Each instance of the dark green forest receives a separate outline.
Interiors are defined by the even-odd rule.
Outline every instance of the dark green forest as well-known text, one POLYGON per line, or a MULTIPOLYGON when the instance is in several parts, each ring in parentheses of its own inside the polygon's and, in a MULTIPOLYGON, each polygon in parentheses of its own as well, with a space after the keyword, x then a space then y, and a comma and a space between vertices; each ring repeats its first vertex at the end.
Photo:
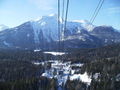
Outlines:
MULTIPOLYGON (((91 84, 89 85, 87 85, 79 80, 74 80, 72 81, 68 79, 66 83, 65 84, 61 86, 63 90, 120 90, 120 44, 113 44, 115 45, 111 45, 99 48, 83 49, 79 49, 75 50, 71 49, 71 51, 66 51, 69 53, 63 56, 62 55, 64 62, 68 61, 72 61, 72 63, 80 63, 78 62, 85 64, 81 67, 80 72, 81 74, 85 72, 86 72, 91 76, 92 80, 91 84), (96 77, 97 74, 97 79, 96 77)), ((45 67, 41 65, 35 65, 31 62, 34 61, 41 61, 53 59, 55 58, 54 56, 47 54, 46 56, 42 51, 38 52, 35 52, 31 50, 30 51, 28 50, 2 50, 1 48, 0 53, 0 90, 58 90, 57 79, 54 78, 50 79, 45 77, 41 77, 41 75, 44 71, 45 67), (45 56, 46 58, 43 57, 45 56)))

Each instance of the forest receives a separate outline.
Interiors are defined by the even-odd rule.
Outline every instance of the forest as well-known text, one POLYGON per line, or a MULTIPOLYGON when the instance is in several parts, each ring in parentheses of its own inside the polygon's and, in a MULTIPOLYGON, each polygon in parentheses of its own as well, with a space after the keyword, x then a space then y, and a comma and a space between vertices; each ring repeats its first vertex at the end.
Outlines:
MULTIPOLYGON (((112 45, 111 45, 99 48, 83 49, 67 51, 68 53, 62 56, 64 62, 69 61, 70 61, 73 63, 83 63, 83 65, 80 69, 80 73, 82 73, 86 72, 91 76, 92 80, 90 85, 88 85, 79 80, 72 80, 72 81, 68 78, 67 82, 60 87, 64 90, 120 90, 120 44, 114 44, 112 45)), ((56 78, 52 78, 52 79, 46 77, 42 77, 41 75, 44 71, 45 70, 45 66, 41 65, 36 65, 31 62, 36 61, 44 61, 45 59, 47 60, 55 58, 56 57, 49 54, 47 54, 45 55, 42 51, 36 52, 35 52, 31 50, 2 50, 1 48, 0 53, 0 90, 59 90, 58 87, 58 82, 56 78), (46 58, 43 57, 45 56, 46 58)))

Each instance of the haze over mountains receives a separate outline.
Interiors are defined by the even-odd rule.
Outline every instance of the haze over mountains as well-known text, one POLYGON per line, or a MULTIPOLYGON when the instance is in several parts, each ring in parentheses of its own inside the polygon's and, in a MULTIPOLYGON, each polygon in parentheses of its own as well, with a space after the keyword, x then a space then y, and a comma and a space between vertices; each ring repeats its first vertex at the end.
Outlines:
MULTIPOLYGON (((14 28, 6 28, 0 29, 0 48, 10 48, 29 49, 52 49, 57 47, 58 39, 59 39, 58 30, 58 19, 56 14, 51 15, 45 16, 44 16, 39 19, 40 20, 30 21, 26 22, 21 25, 14 28), (4 31, 1 31, 2 30, 4 31)), ((64 32, 64 40, 61 40, 61 44, 64 41, 65 48, 93 48, 102 46, 106 45, 120 42, 120 32, 116 30, 111 26, 97 26, 93 25, 86 20, 75 20, 73 21, 68 21, 66 30, 64 32)), ((60 19, 59 21, 61 24, 61 28, 62 26, 62 19, 60 19)), ((60 32, 63 33, 63 31, 60 32)), ((61 38, 63 38, 62 35, 61 38)))

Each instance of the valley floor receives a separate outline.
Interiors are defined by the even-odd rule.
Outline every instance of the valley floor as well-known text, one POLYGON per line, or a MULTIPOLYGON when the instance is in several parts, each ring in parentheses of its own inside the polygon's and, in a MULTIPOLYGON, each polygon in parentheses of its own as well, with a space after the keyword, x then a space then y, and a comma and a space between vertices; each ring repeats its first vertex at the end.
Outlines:
POLYGON ((80 68, 84 65, 80 63, 74 64, 73 64, 70 62, 65 62, 57 60, 48 60, 50 61, 39 62, 35 62, 33 63, 37 65, 42 64, 44 66, 46 66, 45 72, 40 76, 43 76, 49 78, 53 79, 51 78, 56 78, 58 82, 58 85, 61 86, 66 83, 66 82, 68 79, 71 80, 79 80, 87 84, 88 85, 90 85, 91 81, 91 77, 89 76, 88 75, 86 72, 84 74, 80 74, 80 68), (48 69, 47 66, 49 63, 50 65, 50 66, 48 69))

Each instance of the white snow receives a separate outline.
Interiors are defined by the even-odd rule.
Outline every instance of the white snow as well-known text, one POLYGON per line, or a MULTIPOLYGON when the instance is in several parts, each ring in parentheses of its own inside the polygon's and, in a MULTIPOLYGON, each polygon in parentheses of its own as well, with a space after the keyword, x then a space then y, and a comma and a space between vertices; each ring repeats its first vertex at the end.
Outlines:
POLYGON ((41 25, 42 26, 46 25, 46 22, 42 22, 41 25))
POLYGON ((95 73, 93 76, 93 77, 96 81, 100 75, 100 73, 95 73))
POLYGON ((83 24, 84 23, 88 23, 88 21, 86 20, 73 20, 73 22, 78 22, 83 24))
POLYGON ((70 80, 80 80, 88 85, 90 85, 91 81, 91 76, 90 78, 86 72, 83 74, 75 74, 75 71, 78 69, 74 69, 74 70, 70 67, 75 66, 76 66, 76 65, 81 67, 82 65, 83 64, 77 65, 79 64, 71 64, 71 62, 65 62, 54 60, 56 61, 49 61, 41 62, 43 66, 48 62, 51 62, 51 68, 47 70, 46 68, 46 71, 41 75, 49 78, 53 78, 54 77, 58 79, 58 82, 59 86, 63 84, 61 83, 65 84, 69 77, 70 80))
POLYGON ((51 16, 56 16, 58 15, 53 13, 47 16, 53 17, 51 16))
POLYGON ((66 53, 62 52, 44 52, 45 54, 49 54, 57 56, 58 55, 64 55, 66 53))
POLYGON ((36 62, 35 62, 32 64, 39 65, 42 63, 36 62))
POLYGON ((82 67, 84 65, 80 63, 74 63, 76 64, 72 64, 71 66, 75 66, 82 67))
POLYGON ((82 24, 80 25, 86 29, 86 30, 91 31, 96 27, 88 21, 86 20, 73 20, 73 22, 77 22, 82 24))
POLYGON ((34 19, 30 20, 30 22, 36 22, 40 20, 41 20, 42 16, 40 16, 34 19))
POLYGON ((7 42, 6 41, 2 42, 5 43, 3 44, 9 47, 11 45, 7 42))
POLYGON ((70 76, 70 80, 81 80, 83 82, 88 84, 89 86, 91 82, 91 78, 86 74, 88 73, 83 73, 85 74, 75 74, 72 76, 70 76))
MULTIPOLYGON (((34 34, 34 42, 38 44, 39 42, 40 44, 40 35, 43 36, 43 37, 46 43, 47 42, 53 41, 57 41, 59 40, 58 33, 59 35, 58 30, 58 18, 57 14, 51 14, 47 16, 43 16, 36 20, 32 21, 31 22, 32 28, 33 26, 34 34)), ((95 27, 95 25, 94 25, 88 21, 86 20, 75 20, 71 21, 68 21, 67 24, 66 29, 66 33, 63 32, 63 29, 61 29, 61 40, 77 39, 84 41, 86 41, 85 37, 86 38, 84 35, 78 36, 75 35, 77 34, 81 34, 84 29, 85 32, 85 30, 89 32, 91 32, 95 27)), ((63 21, 60 17, 59 21, 60 23, 60 28, 63 24, 63 21)))
POLYGON ((57 31, 58 27, 58 20, 57 15, 51 15, 47 16, 44 16, 37 21, 31 21, 31 25, 33 26, 34 32, 34 37, 35 43, 40 43, 39 40, 40 42, 39 38, 39 34, 42 33, 44 37, 48 42, 52 39, 52 40, 57 41, 58 39, 58 29, 57 31))
POLYGON ((43 73, 42 76, 46 77, 53 78, 50 74, 46 73, 43 73))
POLYGON ((67 28, 68 31, 69 29, 69 33, 72 34, 76 34, 76 33, 81 31, 81 30, 85 28, 81 26, 81 23, 77 22, 70 21, 72 22, 68 21, 67 24, 66 28, 67 28))
POLYGON ((116 77, 116 81, 120 81, 120 75, 119 73, 116 77))
POLYGON ((34 39, 35 43, 40 43, 39 37, 40 29, 38 25, 38 23, 32 22, 32 24, 34 31, 34 39))
POLYGON ((42 50, 40 49, 35 49, 34 52, 38 52, 42 50))
POLYGON ((1 24, 0 27, 0 31, 2 31, 9 28, 8 27, 8 26, 1 24))
MULTIPOLYGON (((58 36, 58 18, 57 14, 51 14, 47 16, 43 16, 36 20, 32 21, 31 22, 32 27, 33 25, 34 33, 34 37, 35 43, 40 43, 39 36, 40 33, 44 35, 42 36, 46 39, 44 40, 47 40, 49 43, 51 40, 58 41, 59 37, 58 36)), ((66 30, 68 30, 67 33, 68 31, 69 35, 73 35, 79 33, 81 33, 81 30, 84 30, 82 29, 90 31, 94 29, 92 28, 96 27, 90 23, 86 20, 75 20, 73 21, 68 21, 67 24, 66 30)), ((60 26, 62 26, 63 22, 61 21, 63 21, 60 17, 59 22, 60 22, 60 26)), ((62 41, 65 34, 61 31, 62 34, 61 39, 62 41)), ((86 40, 82 38, 83 42, 84 41, 86 40)), ((81 39, 80 37, 79 39, 81 39)))
MULTIPOLYGON (((53 78, 54 77, 58 79, 58 84, 61 85, 63 84, 61 83, 65 83, 67 80, 70 73, 70 69, 69 71, 70 67, 70 64, 69 66, 70 62, 63 63, 59 61, 52 61, 51 68, 51 69, 44 71, 46 72, 41 75, 44 76, 45 76, 49 78, 53 78), (61 74, 60 75, 60 73, 61 73, 61 74)), ((45 61, 45 63, 46 63, 46 62, 45 61)))
POLYGON ((70 80, 77 80, 75 79, 80 80, 83 82, 88 84, 89 86, 91 82, 91 76, 90 78, 86 72, 83 74, 75 74, 72 76, 70 76, 70 80))

